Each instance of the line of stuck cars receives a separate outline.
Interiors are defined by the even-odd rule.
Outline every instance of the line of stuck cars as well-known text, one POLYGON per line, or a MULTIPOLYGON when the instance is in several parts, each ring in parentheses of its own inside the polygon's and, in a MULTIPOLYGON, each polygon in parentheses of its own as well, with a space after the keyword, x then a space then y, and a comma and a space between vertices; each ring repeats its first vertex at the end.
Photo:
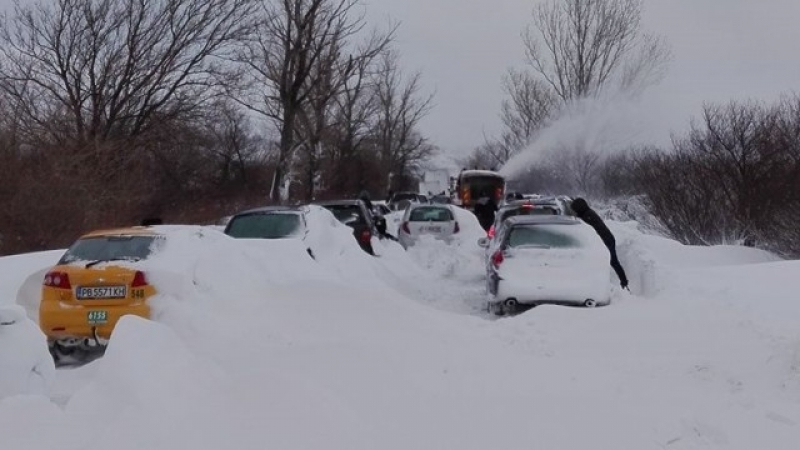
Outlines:
MULTIPOLYGON (((148 302, 157 292, 146 270, 138 264, 148 259, 166 242, 169 226, 153 225, 94 231, 78 238, 43 278, 39 306, 39 326, 47 337, 50 351, 58 365, 84 363, 102 355, 115 325, 122 316, 130 314, 149 319, 151 312, 148 302)), ((251 239, 296 239, 302 242, 311 258, 316 258, 312 242, 322 242, 325 230, 313 229, 323 227, 324 221, 318 221, 312 226, 309 219, 313 212, 328 211, 341 223, 350 227, 357 242, 366 253, 373 255, 372 239, 386 236, 384 218, 370 211, 361 200, 323 201, 312 205, 290 206, 269 206, 243 211, 228 218, 224 233, 234 238, 251 239), (309 238, 316 232, 316 239, 309 238)))
MULTIPOLYGON (((496 214, 496 220, 487 237, 480 239, 478 244, 485 249, 486 277, 489 310, 497 314, 512 314, 543 303, 592 306, 608 303, 610 294, 607 250, 591 228, 569 213, 568 204, 558 199, 541 199, 505 203, 496 214)), ((116 322, 124 315, 129 314, 150 318, 148 300, 157 293, 146 272, 135 263, 148 259, 167 239, 160 226, 139 226, 88 233, 73 243, 54 267, 43 278, 39 311, 39 326, 46 335, 56 363, 84 362, 102 354, 116 322)), ((311 259, 316 257, 309 235, 314 234, 308 218, 314 208, 327 210, 340 222, 350 227, 354 237, 364 251, 373 255, 372 238, 393 237, 386 232, 386 219, 370 210, 362 200, 341 200, 301 206, 274 206, 251 209, 236 214, 227 221, 224 233, 234 238, 253 239, 297 239, 303 242, 311 259)), ((405 209, 397 231, 397 239, 405 248, 412 247, 423 235, 449 242, 460 230, 455 207, 446 204, 412 203, 405 209)))

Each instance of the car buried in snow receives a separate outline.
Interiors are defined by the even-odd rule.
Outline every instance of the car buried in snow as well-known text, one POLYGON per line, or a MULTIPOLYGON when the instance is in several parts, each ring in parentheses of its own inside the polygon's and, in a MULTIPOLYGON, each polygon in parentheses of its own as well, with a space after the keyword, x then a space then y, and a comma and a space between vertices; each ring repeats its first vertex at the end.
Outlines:
POLYGON ((136 263, 149 257, 165 238, 155 227, 142 226, 91 232, 82 236, 70 246, 58 262, 45 275, 42 284, 39 311, 39 326, 47 337, 50 350, 57 364, 86 361, 102 355, 116 323, 122 316, 131 314, 146 318, 150 317, 150 310, 147 300, 157 293, 155 287, 149 283, 145 271, 135 267, 136 263))
POLYGON ((371 255, 375 255, 372 245, 372 237, 382 238, 379 228, 380 222, 383 218, 375 215, 373 211, 370 211, 362 200, 346 200, 331 200, 314 202, 313 205, 318 205, 328 210, 335 216, 337 220, 353 229, 353 234, 358 243, 364 251, 371 255))
POLYGON ((563 215, 536 215, 532 216, 517 216, 509 218, 494 239, 480 238, 479 245, 488 249, 488 257, 486 261, 486 287, 489 298, 488 310, 498 315, 508 315, 517 313, 538 305, 551 304, 589 307, 607 304, 610 300, 611 287, 608 251, 591 227, 574 217, 563 215))
MULTIPOLYGON (((224 230, 226 235, 239 239, 297 239, 304 242, 309 233, 308 220, 309 206, 267 206, 265 207, 255 208, 237 213, 230 218, 224 230)), ((314 254, 311 248, 307 247, 307 253, 314 259, 314 254)))

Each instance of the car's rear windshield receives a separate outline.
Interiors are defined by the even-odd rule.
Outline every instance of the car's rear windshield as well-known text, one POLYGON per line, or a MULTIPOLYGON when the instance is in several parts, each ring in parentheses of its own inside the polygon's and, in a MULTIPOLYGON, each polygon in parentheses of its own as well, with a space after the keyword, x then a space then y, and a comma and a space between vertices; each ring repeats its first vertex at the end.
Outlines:
POLYGON ((125 260, 137 261, 148 258, 163 237, 151 235, 139 235, 135 236, 125 235, 99 236, 82 238, 75 242, 62 257, 58 264, 67 264, 78 261, 102 261, 125 260))
POLYGON ((522 215, 558 215, 558 211, 555 207, 545 206, 541 206, 539 207, 518 207, 512 208, 502 211, 502 215, 501 219, 504 220, 510 217, 522 215))
POLYGON ((513 227, 510 231, 507 242, 509 247, 519 247, 528 246, 540 248, 577 248, 582 247, 581 242, 577 236, 569 231, 574 227, 571 225, 525 225, 513 227))
POLYGON ((298 233, 301 228, 301 219, 299 215, 292 213, 275 212, 273 213, 263 213, 247 214, 234 217, 229 223, 226 229, 225 233, 235 238, 249 238, 276 239, 289 237, 298 233))
POLYGON ((451 212, 448 208, 434 207, 419 207, 412 210, 409 217, 409 221, 422 221, 445 222, 454 220, 451 212))
POLYGON ((350 225, 357 223, 363 223, 366 221, 362 216, 362 211, 359 205, 354 204, 352 205, 324 205, 325 208, 331 211, 336 218, 341 222, 345 224, 350 225))

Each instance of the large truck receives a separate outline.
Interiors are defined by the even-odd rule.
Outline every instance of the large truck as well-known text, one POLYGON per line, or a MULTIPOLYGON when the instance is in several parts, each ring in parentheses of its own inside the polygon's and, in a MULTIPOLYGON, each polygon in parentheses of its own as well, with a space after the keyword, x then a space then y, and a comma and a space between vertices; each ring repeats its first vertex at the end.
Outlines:
POLYGON ((485 196, 492 196, 497 204, 501 203, 505 194, 505 178, 497 172, 488 170, 462 170, 456 179, 455 188, 453 198, 453 203, 469 210, 473 210, 475 202, 485 196))

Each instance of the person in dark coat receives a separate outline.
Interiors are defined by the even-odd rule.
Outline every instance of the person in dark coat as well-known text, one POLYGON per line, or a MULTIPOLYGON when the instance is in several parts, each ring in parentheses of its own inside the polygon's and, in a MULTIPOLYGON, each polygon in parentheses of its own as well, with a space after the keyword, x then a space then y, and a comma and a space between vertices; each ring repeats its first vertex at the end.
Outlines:
POLYGON ((363 190, 359 195, 359 199, 365 203, 365 205, 371 214, 374 214, 374 207, 371 201, 371 199, 369 193, 365 190, 363 190))
POLYGON ((618 259, 615 246, 615 239, 612 233, 597 213, 589 207, 588 203, 584 199, 579 197, 574 199, 571 204, 571 208, 579 218, 589 225, 593 227, 608 249, 611 257, 610 263, 619 278, 621 287, 627 290, 628 286, 628 280, 621 264, 618 259))
POLYGON ((498 209, 498 205, 493 196, 489 193, 484 191, 475 202, 474 209, 474 213, 483 229, 488 231, 495 219, 495 214, 498 209))
POLYGON ((374 207, 374 205, 371 201, 369 193, 364 189, 359 195, 359 199, 365 203, 365 205, 369 212, 375 225, 379 238, 387 238, 395 241, 399 241, 396 237, 388 233, 386 220, 374 207))

